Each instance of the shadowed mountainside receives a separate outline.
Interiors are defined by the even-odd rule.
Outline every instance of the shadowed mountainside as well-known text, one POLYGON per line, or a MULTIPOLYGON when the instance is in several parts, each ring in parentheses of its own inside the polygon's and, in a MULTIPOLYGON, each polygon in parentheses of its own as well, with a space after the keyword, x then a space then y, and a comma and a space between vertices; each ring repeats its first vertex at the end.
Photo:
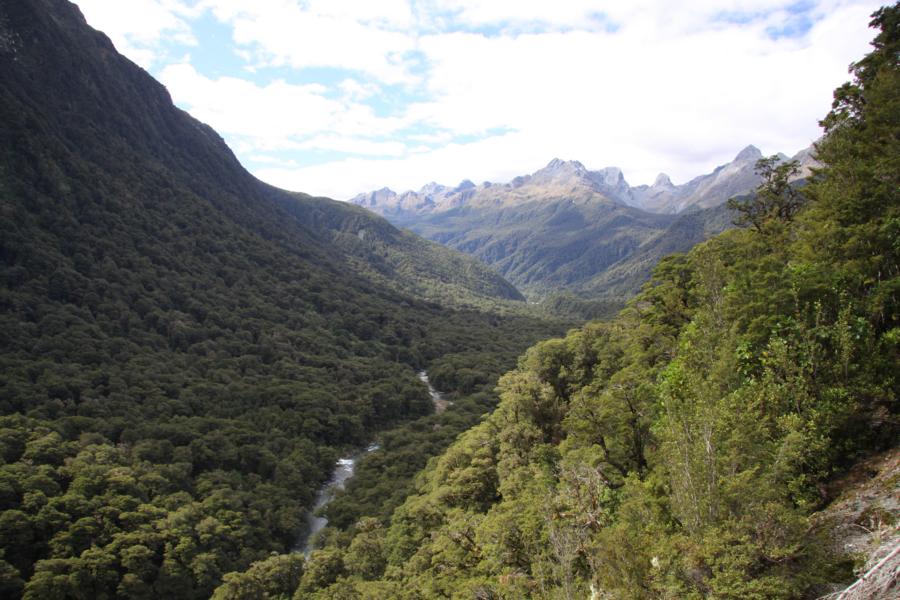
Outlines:
MULTIPOLYGON (((434 407, 416 371, 449 354, 483 380, 495 379, 523 348, 562 326, 462 306, 515 306, 516 290, 476 261, 399 230, 381 218, 337 202, 292 194, 264 185, 244 170, 216 132, 173 106, 165 88, 117 52, 106 36, 88 27, 77 8, 64 0, 24 0, 0 5, 0 437, 0 596, 208 598, 225 574, 294 544, 303 522, 303 511, 343 448, 369 443, 377 433, 431 414, 434 407)), ((469 407, 461 396, 454 432, 476 420, 496 399, 486 393, 469 407)))

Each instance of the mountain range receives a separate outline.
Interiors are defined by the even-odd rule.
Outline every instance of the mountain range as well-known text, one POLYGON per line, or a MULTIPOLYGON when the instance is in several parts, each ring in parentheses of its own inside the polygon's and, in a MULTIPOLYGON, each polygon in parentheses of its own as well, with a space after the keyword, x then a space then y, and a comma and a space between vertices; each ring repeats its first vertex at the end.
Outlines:
MULTIPOLYGON (((895 597, 898 568, 898 351, 900 274, 897 266, 900 6, 878 11, 872 21, 883 30, 823 121, 822 168, 811 182, 814 203, 772 184, 739 208, 756 211, 753 227, 731 229, 686 253, 662 259, 634 301, 613 318, 575 325, 534 310, 512 285, 476 259, 405 231, 360 206, 273 188, 248 174, 215 131, 174 106, 165 88, 128 60, 66 0, 0 1, 0 598, 217 600, 373 598, 734 598, 895 597), (307 555, 296 550, 312 500, 342 456, 355 463, 355 474, 325 509, 329 522, 307 555), (436 396, 453 405, 438 414, 436 396)), ((724 195, 742 169, 724 166, 688 192, 665 195, 666 178, 640 192, 613 169, 591 172, 575 162, 553 161, 547 168, 504 185, 465 185, 447 210, 424 209, 427 226, 475 254, 482 252, 535 290, 575 289, 586 297, 559 296, 540 310, 625 294, 661 256, 732 221, 726 205, 701 199, 724 195), (654 186, 676 214, 637 209, 654 186)))
MULTIPOLYGON (((443 212, 464 206, 509 206, 535 199, 550 199, 566 193, 575 201, 601 195, 609 200, 655 213, 672 214, 716 206, 735 196, 750 193, 762 180, 754 169, 756 161, 763 157, 761 150, 749 144, 738 153, 732 161, 717 167, 710 173, 698 176, 683 184, 675 185, 666 173, 660 173, 652 185, 630 186, 618 166, 589 171, 580 161, 555 158, 543 168, 532 174, 519 176, 505 184, 486 182, 477 185, 468 179, 453 187, 430 182, 417 191, 396 192, 388 188, 360 194, 350 199, 351 203, 363 206, 378 214, 393 217, 399 221, 422 215, 443 212)), ((809 147, 790 157, 801 165, 799 177, 805 177, 816 164, 809 147)), ((784 161, 789 159, 785 154, 778 154, 784 161)))
MULTIPOLYGON (((593 172, 577 161, 551 160, 547 166, 529 175, 520 176, 505 184, 487 182, 477 185, 467 179, 454 188, 430 182, 420 190, 397 193, 387 188, 355 196, 351 201, 425 237, 470 254, 490 265, 532 300, 545 299, 559 292, 569 292, 586 298, 622 300, 634 294, 649 275, 652 265, 667 252, 683 251, 732 225, 723 203, 731 197, 750 194, 761 181, 754 164, 763 156, 755 146, 747 146, 729 163, 681 185, 674 185, 668 176, 660 174, 653 185, 629 186, 621 170, 613 166, 593 172)), ((801 173, 807 173, 814 164, 809 148, 793 157, 801 163, 801 173)))

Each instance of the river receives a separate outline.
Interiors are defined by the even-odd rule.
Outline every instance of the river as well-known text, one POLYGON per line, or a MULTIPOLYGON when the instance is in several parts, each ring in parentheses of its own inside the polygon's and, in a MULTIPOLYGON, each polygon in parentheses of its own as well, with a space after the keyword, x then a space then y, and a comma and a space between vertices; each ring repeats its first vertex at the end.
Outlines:
MULTIPOLYGON (((364 450, 349 456, 338 459, 330 478, 317 492, 313 505, 306 513, 306 528, 295 546, 295 550, 309 556, 313 549, 314 536, 326 526, 328 522, 327 518, 315 514, 333 499, 337 491, 344 489, 346 483, 354 474, 356 464, 360 457, 379 448, 378 443, 372 443, 364 450)), ((431 385, 426 371, 418 372, 418 378, 426 384, 436 413, 440 414, 453 404, 431 385)))
POLYGON ((353 476, 356 463, 362 455, 379 449, 378 443, 372 443, 364 451, 338 459, 330 478, 318 491, 311 509, 306 512, 306 529, 299 539, 295 547, 295 551, 301 552, 307 556, 312 552, 313 548, 312 544, 315 534, 322 530, 328 523, 327 518, 315 514, 333 499, 337 491, 344 489, 346 482, 353 476))
POLYGON ((428 377, 427 372, 423 370, 418 373, 418 376, 421 381, 427 385, 430 396, 436 413, 440 414, 453 404, 452 401, 449 401, 444 398, 442 393, 437 391, 431 384, 428 377))

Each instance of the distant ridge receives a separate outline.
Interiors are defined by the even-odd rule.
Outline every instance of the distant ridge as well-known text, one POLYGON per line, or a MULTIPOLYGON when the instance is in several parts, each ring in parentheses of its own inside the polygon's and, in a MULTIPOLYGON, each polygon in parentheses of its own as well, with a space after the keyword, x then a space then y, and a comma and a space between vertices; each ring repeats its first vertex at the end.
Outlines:
MULTIPOLYGON (((555 157, 543 168, 531 174, 518 176, 507 183, 485 182, 477 186, 468 179, 453 187, 432 182, 415 191, 396 192, 386 187, 354 196, 349 201, 383 215, 393 214, 403 219, 411 214, 425 214, 449 210, 464 205, 515 204, 516 200, 531 199, 541 196, 549 197, 564 191, 571 194, 574 199, 590 194, 600 195, 608 201, 632 206, 654 213, 675 214, 693 209, 714 207, 734 196, 749 193, 761 182, 754 169, 756 161, 764 156, 756 146, 748 145, 739 152, 732 161, 716 168, 710 173, 698 176, 683 184, 675 185, 667 174, 660 173, 652 185, 631 186, 627 182, 621 170, 614 166, 592 171, 576 160, 563 160, 555 157), (528 194, 514 192, 527 187, 528 194)), ((797 152, 792 158, 800 163, 802 176, 808 175, 810 167, 816 164, 810 147, 797 152)))
MULTIPOLYGON (((484 182, 478 186, 468 179, 453 187, 431 182, 417 191, 396 192, 388 188, 357 195, 350 201, 428 238, 473 255, 492 266, 533 300, 545 298, 564 291, 586 297, 624 300, 637 291, 663 253, 685 251, 697 243, 731 226, 731 218, 723 204, 731 197, 750 194, 762 179, 755 173, 755 164, 763 154, 752 144, 739 151, 734 160, 684 184, 674 185, 668 175, 660 173, 652 185, 630 186, 619 167, 590 170, 578 161, 555 158, 534 173, 516 177, 507 183, 484 182)), ((806 175, 814 162, 810 148, 795 155, 806 175)))

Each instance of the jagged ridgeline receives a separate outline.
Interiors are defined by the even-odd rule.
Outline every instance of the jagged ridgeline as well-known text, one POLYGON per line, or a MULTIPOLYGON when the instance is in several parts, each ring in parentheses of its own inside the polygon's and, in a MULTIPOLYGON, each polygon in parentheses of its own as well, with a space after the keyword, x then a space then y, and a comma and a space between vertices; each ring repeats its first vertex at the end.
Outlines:
MULTIPOLYGON (((733 225, 725 202, 731 197, 749 194, 762 181, 754 166, 763 154, 756 148, 748 145, 732 161, 677 187, 662 173, 653 185, 629 186, 618 167, 590 171, 578 161, 552 160, 546 167, 503 184, 487 182, 477 185, 467 180, 453 188, 430 183, 417 192, 396 193, 387 188, 355 196, 350 201, 426 237, 477 257, 506 277, 534 301, 540 300, 548 311, 566 311, 587 317, 611 316, 646 283, 657 261, 668 253, 684 251, 733 225)), ((798 178, 807 176, 815 163, 808 148, 793 157, 799 163, 798 178)))
MULTIPOLYGON (((732 204, 753 226, 727 231, 685 254, 664 258, 643 290, 614 320, 589 324, 564 337, 534 345, 500 381, 501 404, 490 417, 466 433, 422 473, 415 492, 385 521, 361 518, 349 535, 312 554, 295 590, 277 586, 275 558, 229 577, 215 597, 236 599, 245 590, 304 598, 503 598, 720 598, 737 599, 818 598, 847 586, 866 557, 840 554, 829 538, 833 527, 817 513, 833 499, 826 484, 862 456, 896 446, 900 285, 897 241, 900 233, 900 4, 874 13, 875 49, 851 69, 854 81, 838 88, 817 153, 823 167, 801 194, 787 184, 792 165, 771 169, 755 197, 732 204)), ((889 475, 890 510, 879 513, 887 546, 880 576, 856 586, 853 598, 896 598, 898 564, 896 518, 897 473, 889 475)))
MULTIPOLYGON (((38 598, 207 598, 230 571, 242 571, 271 553, 290 550, 301 528, 303 510, 342 450, 368 444, 378 432, 433 412, 429 396, 415 372, 448 355, 480 382, 493 381, 529 345, 562 327, 515 315, 522 298, 511 285, 473 259, 398 230, 379 217, 334 201, 289 194, 261 183, 244 170, 216 132, 174 107, 165 89, 115 50, 106 36, 88 27, 77 8, 64 0, 21 0, 0 3, 0 511, 0 596, 38 598)), ((464 396, 442 432, 460 431, 496 402, 484 393, 467 407, 464 396)), ((419 448, 421 461, 450 443, 419 448)))

